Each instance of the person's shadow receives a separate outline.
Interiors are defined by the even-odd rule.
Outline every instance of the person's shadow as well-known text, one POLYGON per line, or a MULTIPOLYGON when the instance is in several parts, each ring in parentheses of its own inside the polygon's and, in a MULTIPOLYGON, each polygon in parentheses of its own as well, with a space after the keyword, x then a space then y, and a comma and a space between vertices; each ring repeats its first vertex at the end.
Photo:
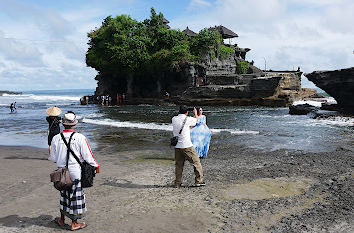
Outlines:
POLYGON ((32 217, 21 217, 17 215, 11 215, 4 217, 0 218, 0 224, 1 226, 17 228, 22 229, 35 225, 43 227, 56 229, 60 229, 58 225, 53 221, 53 216, 49 215, 39 215, 41 216, 30 218, 32 217))

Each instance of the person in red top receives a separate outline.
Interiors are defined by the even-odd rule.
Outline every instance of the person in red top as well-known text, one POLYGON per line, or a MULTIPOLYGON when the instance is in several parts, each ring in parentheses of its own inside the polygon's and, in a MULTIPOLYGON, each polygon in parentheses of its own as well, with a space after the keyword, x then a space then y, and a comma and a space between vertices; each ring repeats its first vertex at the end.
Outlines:
MULTIPOLYGON (((55 218, 55 222, 61 227, 65 228, 65 216, 72 219, 71 230, 76 230, 84 228, 88 225, 84 223, 78 223, 77 220, 85 216, 87 209, 86 210, 85 195, 81 185, 81 169, 80 165, 71 153, 69 153, 68 168, 73 184, 71 190, 60 191, 60 207, 61 217, 55 218)), ((78 122, 74 113, 70 111, 62 117, 62 123, 65 128, 62 133, 64 138, 68 144, 70 140, 70 148, 78 157, 81 162, 85 161, 96 168, 96 173, 99 173, 99 166, 94 157, 85 136, 79 133, 74 132, 74 127, 78 122)), ((51 150, 49 159, 57 164, 58 168, 66 167, 67 150, 68 150, 60 133, 53 137, 51 145, 51 150)))

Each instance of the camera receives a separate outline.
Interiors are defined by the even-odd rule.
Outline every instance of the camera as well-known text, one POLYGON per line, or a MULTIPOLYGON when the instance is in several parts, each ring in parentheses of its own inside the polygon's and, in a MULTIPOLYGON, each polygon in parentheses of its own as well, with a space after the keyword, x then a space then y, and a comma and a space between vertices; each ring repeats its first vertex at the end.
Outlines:
POLYGON ((187 110, 189 111, 193 111, 195 107, 188 107, 187 110))

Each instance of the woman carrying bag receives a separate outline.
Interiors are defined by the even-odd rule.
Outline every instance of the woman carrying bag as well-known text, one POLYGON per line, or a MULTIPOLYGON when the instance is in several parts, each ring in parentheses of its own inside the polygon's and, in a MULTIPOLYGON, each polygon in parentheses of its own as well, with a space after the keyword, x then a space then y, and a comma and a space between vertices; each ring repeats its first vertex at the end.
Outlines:
POLYGON ((74 113, 70 111, 63 115, 62 123, 65 128, 62 133, 54 136, 52 140, 51 151, 49 159, 57 164, 58 168, 62 168, 66 166, 67 155, 68 157, 68 164, 67 168, 69 171, 71 179, 73 184, 71 188, 72 189, 60 191, 60 207, 61 217, 57 217, 55 221, 60 227, 65 228, 65 216, 72 219, 71 230, 78 230, 86 227, 86 223, 78 223, 77 220, 83 218, 87 212, 84 192, 81 183, 81 167, 79 163, 72 154, 76 154, 81 164, 85 161, 92 166, 96 168, 96 173, 99 173, 99 166, 93 156, 92 152, 84 135, 74 132, 74 127, 78 122, 74 113))

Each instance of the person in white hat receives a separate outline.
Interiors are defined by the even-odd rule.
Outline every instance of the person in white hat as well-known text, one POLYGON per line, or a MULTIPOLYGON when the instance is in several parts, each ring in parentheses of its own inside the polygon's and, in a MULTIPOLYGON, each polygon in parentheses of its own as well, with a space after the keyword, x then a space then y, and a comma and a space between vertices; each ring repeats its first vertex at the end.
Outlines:
POLYGON ((73 155, 74 154, 77 156, 81 163, 85 161, 96 168, 96 173, 99 173, 99 166, 94 157, 85 136, 79 133, 74 132, 74 127, 78 122, 76 116, 73 112, 69 111, 62 117, 62 123, 65 129, 63 130, 61 134, 55 135, 52 140, 51 147, 52 147, 49 159, 57 164, 58 168, 66 167, 67 155, 68 154, 68 168, 73 184, 71 190, 60 191, 60 208, 61 216, 56 218, 54 220, 57 225, 65 229, 65 216, 72 219, 71 230, 78 230, 86 227, 86 223, 78 223, 77 220, 83 218, 87 212, 84 192, 81 186, 81 169, 80 165, 73 155), (72 152, 68 153, 68 148, 69 146, 72 152))
POLYGON ((61 117, 59 116, 61 113, 61 109, 55 106, 54 106, 47 109, 46 112, 49 115, 46 119, 49 125, 48 128, 48 138, 49 154, 51 150, 51 144, 52 138, 56 135, 60 133, 60 127, 61 117))

